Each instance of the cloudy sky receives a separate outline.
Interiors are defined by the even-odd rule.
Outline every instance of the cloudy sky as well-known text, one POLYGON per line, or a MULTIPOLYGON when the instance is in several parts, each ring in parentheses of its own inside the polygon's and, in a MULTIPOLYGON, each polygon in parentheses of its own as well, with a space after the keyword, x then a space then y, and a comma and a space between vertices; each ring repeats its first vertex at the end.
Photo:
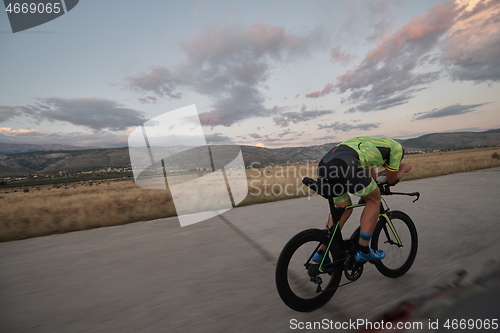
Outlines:
POLYGON ((84 146, 117 147, 126 146, 128 134, 137 126, 166 112, 195 104, 206 136, 215 140, 228 137, 239 143, 269 147, 300 146, 337 142, 359 135, 368 135, 407 138, 433 132, 462 131, 479 131, 500 127, 500 1, 494 0, 330 1, 326 0, 296 1, 275 0, 257 1, 212 0, 180 1, 83 0, 71 11, 57 19, 26 31, 12 34, 5 11, 0 14, 0 142, 19 143, 54 143, 84 146))

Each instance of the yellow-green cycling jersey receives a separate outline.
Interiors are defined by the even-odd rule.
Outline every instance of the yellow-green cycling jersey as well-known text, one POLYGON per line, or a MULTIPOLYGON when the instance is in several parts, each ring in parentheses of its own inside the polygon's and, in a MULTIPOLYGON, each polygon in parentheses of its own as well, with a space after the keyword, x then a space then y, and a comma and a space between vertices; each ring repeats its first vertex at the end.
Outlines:
POLYGON ((390 171, 398 171, 400 167, 400 164, 404 154, 402 145, 394 140, 386 137, 373 137, 364 136, 358 137, 340 143, 339 145, 347 145, 356 151, 359 156, 360 165, 365 168, 371 168, 383 166, 390 171))

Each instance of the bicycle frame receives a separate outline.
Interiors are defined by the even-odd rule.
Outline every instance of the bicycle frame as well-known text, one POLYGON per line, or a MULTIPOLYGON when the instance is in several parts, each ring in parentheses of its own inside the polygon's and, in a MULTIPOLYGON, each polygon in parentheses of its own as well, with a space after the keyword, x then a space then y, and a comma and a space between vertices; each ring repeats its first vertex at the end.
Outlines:
MULTIPOLYGON (((338 241, 342 248, 342 252, 346 252, 346 243, 359 239, 360 227, 355 230, 349 239, 344 240, 342 237, 341 231, 339 227, 341 218, 344 212, 348 209, 352 209, 366 206, 364 202, 344 207, 335 207, 335 205, 332 197, 327 198, 330 209, 330 214, 332 218, 333 224, 327 231, 329 240, 318 268, 320 273, 326 273, 323 269, 323 264, 329 252, 331 246, 334 239, 338 241)), ((386 221, 393 234, 396 239, 398 248, 399 247, 403 246, 402 242, 390 218, 390 208, 384 208, 382 201, 380 204, 380 209, 379 218, 383 217, 386 221)), ((418 196, 413 202, 417 201, 421 193, 417 192, 408 193, 392 192, 391 193, 389 185, 379 185, 382 195, 399 195, 418 196)), ((316 249, 310 257, 307 262, 309 262, 314 254, 322 244, 319 244, 316 249)), ((387 233, 386 229, 383 230, 387 233)))
MULTIPOLYGON (((367 206, 362 200, 356 204, 345 207, 335 207, 334 200, 331 196, 328 186, 305 176, 301 182, 323 197, 328 200, 333 223, 322 230, 313 228, 301 231, 290 239, 281 252, 277 262, 275 279, 278 292, 284 303, 292 309, 301 312, 307 312, 315 310, 326 304, 336 292, 338 288, 357 281, 362 275, 366 262, 355 260, 360 233, 359 227, 353 232, 350 238, 342 239, 342 232, 340 228, 340 222, 345 210, 367 206), (343 276, 349 281, 341 284, 341 280, 343 276)), ((400 277, 408 271, 414 262, 418 246, 418 239, 416 227, 410 217, 402 211, 390 209, 386 202, 382 199, 378 218, 370 245, 375 250, 381 250, 388 254, 386 260, 370 261, 382 275, 392 278, 400 277)), ((388 184, 378 184, 382 195, 398 194, 419 196, 419 192, 409 193, 391 193, 388 184)))

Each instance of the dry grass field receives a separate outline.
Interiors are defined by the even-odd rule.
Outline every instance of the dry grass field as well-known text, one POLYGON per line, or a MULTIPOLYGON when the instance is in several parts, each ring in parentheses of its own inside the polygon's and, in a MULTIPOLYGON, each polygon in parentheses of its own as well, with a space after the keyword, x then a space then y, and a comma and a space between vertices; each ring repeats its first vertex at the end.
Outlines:
MULTIPOLYGON (((131 181, 98 181, 64 185, 51 185, 22 188, 12 188, 0 190, 0 241, 9 241, 57 233, 67 232, 155 219, 176 215, 170 192, 163 190, 149 190, 141 188, 131 181)), ((308 195, 309 191, 301 184, 301 178, 305 176, 314 177, 316 170, 316 164, 307 164, 258 169, 247 169, 247 176, 249 187, 249 195, 239 206, 279 200, 308 195)), ((413 165, 413 170, 404 178, 408 180, 500 166, 500 159, 491 157, 495 153, 500 154, 500 147, 410 155, 405 157, 405 161, 413 165)))
POLYGON ((19 188, 0 193, 0 205, 2 212, 0 218, 0 241, 6 241, 59 233, 127 223, 153 219, 175 215, 175 210, 170 196, 166 195, 166 191, 148 190, 137 187, 133 181, 117 181, 113 182, 95 182, 60 186, 50 185, 30 188, 28 193, 19 188))
POLYGON ((405 157, 404 161, 411 164, 413 167, 411 172, 405 176, 404 180, 411 180, 455 173, 464 172, 500 166, 500 159, 491 157, 494 154, 500 154, 500 147, 490 147, 490 148, 458 150, 445 152, 441 152, 422 154, 409 155, 405 157))

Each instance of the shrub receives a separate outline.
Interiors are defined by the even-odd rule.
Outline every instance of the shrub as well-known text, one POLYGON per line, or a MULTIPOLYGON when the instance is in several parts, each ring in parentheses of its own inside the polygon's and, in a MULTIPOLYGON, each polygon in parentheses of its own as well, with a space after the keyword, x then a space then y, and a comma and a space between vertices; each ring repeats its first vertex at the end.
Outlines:
POLYGON ((500 161, 500 154, 499 154, 496 152, 492 154, 492 158, 497 159, 499 159, 500 161))
POLYGON ((30 191, 28 187, 24 187, 23 190, 24 193, 26 193, 30 191))

